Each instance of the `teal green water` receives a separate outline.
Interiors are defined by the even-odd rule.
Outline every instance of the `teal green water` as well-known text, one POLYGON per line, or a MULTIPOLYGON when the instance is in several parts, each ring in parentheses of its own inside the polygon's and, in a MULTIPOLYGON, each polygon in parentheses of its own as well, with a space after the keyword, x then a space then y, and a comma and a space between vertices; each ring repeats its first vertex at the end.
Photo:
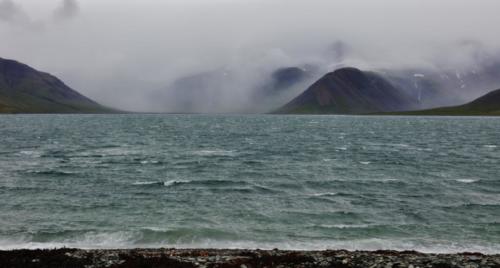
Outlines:
POLYGON ((469 250, 500 253, 500 118, 394 117, 300 116, 251 115, 237 116, 177 115, 0 115, 0 248, 73 247, 96 248, 165 247, 267 248, 298 249, 414 249, 429 252, 448 252, 469 250))

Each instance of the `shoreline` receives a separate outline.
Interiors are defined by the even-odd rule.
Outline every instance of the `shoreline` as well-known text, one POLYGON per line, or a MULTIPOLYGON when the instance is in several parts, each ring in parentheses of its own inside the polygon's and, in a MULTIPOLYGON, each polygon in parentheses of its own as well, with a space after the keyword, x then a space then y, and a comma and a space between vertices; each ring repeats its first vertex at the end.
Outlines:
POLYGON ((0 251, 0 267, 22 268, 37 267, 70 267, 74 268, 125 267, 156 267, 189 268, 199 267, 214 268, 218 267, 229 268, 280 267, 338 267, 347 268, 354 267, 391 268, 402 267, 406 268, 429 267, 447 268, 452 267, 462 268, 485 267, 500 268, 500 254, 490 255, 474 252, 468 252, 448 254, 424 253, 413 251, 397 251, 389 250, 367 251, 330 250, 316 251, 290 250, 208 249, 184 249, 166 248, 144 249, 96 249, 90 250, 66 248, 59 249, 23 249, 4 251, 0 251))

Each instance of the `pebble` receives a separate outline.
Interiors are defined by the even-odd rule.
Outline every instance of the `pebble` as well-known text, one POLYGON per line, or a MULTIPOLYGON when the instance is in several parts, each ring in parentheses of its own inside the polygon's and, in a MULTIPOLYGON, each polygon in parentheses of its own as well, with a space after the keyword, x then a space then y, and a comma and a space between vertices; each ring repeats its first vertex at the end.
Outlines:
POLYGON ((167 251, 158 249, 110 250, 57 249, 51 250, 0 251, 0 267, 21 268, 26 267, 26 263, 36 263, 37 267, 90 267, 94 268, 107 267, 145 267, 156 266, 161 267, 166 266, 174 268, 181 267, 216 267, 239 268, 266 267, 301 268, 324 267, 339 267, 348 268, 352 267, 387 268, 424 268, 443 267, 466 268, 500 268, 500 255, 442 254, 425 254, 414 252, 401 254, 395 251, 377 251, 373 252, 363 251, 348 252, 344 250, 334 251, 321 251, 239 250, 209 249, 205 250, 185 249, 171 249, 167 251), (166 256, 167 262, 162 264, 166 256), (61 261, 59 265, 53 261, 61 261))

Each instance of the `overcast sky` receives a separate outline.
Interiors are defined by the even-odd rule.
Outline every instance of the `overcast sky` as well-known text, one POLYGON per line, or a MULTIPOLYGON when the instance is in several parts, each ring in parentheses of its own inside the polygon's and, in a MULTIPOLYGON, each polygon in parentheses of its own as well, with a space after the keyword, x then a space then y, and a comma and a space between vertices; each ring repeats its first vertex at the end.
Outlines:
POLYGON ((321 62, 325 67, 330 63, 325 55, 332 43, 341 40, 350 46, 362 68, 419 64, 425 64, 438 59, 451 62, 467 61, 460 48, 460 44, 473 43, 488 50, 497 50, 500 46, 500 37, 498 33, 500 0, 263 0, 23 0, 0 0, 0 57, 15 59, 57 76, 82 93, 102 103, 125 109, 148 110, 148 94, 153 90, 165 87, 176 78, 194 73, 226 68, 241 72, 267 71, 280 66, 289 66, 310 62, 321 62))

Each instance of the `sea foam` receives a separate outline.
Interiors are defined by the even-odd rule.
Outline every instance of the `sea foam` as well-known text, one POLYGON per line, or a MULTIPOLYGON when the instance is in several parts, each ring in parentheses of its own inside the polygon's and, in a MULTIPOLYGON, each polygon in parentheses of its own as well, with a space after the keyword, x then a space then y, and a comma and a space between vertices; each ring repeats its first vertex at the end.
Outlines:
POLYGON ((168 187, 173 186, 177 184, 188 183, 192 181, 186 180, 170 180, 168 181, 139 181, 132 183, 132 185, 141 186, 159 185, 168 187))

